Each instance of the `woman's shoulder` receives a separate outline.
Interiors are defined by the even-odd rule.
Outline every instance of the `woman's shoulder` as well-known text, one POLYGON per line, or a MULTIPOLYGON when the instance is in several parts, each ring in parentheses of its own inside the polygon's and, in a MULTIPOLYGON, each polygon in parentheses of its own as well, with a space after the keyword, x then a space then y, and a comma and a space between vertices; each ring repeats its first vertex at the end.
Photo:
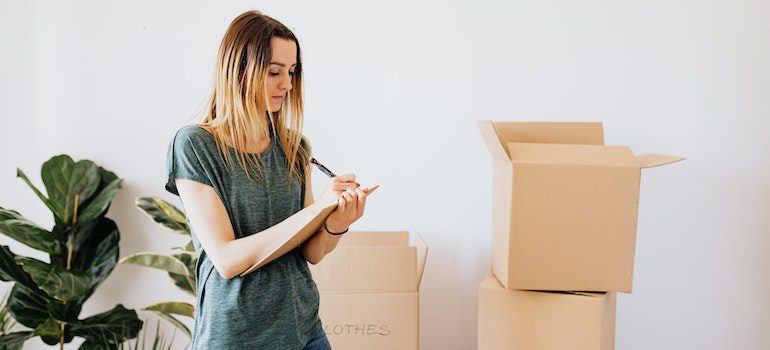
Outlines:
POLYGON ((198 124, 189 124, 183 126, 176 131, 175 137, 180 137, 194 139, 209 139, 214 136, 207 130, 207 128, 198 124))
POLYGON ((197 124, 188 124, 190 125, 185 125, 178 129, 171 142, 173 149, 177 151, 192 152, 190 151, 214 154, 217 149, 216 141, 213 135, 206 130, 206 128, 197 124))
POLYGON ((174 140, 178 142, 180 139, 182 143, 190 143, 197 144, 201 146, 205 145, 207 146, 214 145, 215 143, 214 135, 209 132, 206 127, 196 124, 188 124, 178 129, 174 135, 174 140))

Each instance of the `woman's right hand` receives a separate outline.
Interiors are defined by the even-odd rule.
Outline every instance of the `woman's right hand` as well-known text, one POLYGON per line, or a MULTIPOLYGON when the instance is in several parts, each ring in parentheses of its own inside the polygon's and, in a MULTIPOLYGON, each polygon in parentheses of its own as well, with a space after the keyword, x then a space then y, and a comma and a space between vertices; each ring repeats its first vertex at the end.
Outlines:
POLYGON ((337 207, 326 220, 326 228, 328 232, 344 233, 352 224, 363 216, 365 209, 367 193, 369 189, 359 187, 354 190, 349 189, 341 196, 337 207))
POLYGON ((331 182, 322 193, 318 201, 324 205, 338 202, 341 194, 347 191, 347 189, 354 190, 360 186, 355 180, 355 175, 351 173, 334 177, 331 182))

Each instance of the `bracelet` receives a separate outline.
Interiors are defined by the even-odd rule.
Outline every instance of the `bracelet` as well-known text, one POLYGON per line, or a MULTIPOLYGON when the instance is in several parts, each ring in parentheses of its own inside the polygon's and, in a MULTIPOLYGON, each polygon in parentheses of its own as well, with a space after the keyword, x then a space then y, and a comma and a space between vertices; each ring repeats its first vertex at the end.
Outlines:
POLYGON ((349 227, 342 232, 338 233, 331 232, 326 225, 326 223, 324 223, 324 229, 331 235, 337 236, 342 235, 347 232, 348 232, 349 228, 349 227))

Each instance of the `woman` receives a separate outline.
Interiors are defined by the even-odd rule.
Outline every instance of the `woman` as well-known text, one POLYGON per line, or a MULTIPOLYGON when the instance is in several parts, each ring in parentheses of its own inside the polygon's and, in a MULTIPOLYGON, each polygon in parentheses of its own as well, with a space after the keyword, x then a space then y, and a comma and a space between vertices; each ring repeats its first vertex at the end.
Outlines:
POLYGON ((176 134, 169 147, 167 159, 168 180, 166 190, 179 195, 186 212, 198 261, 196 268, 196 303, 192 349, 330 349, 318 315, 319 295, 306 263, 317 263, 332 250, 351 224, 363 215, 368 189, 359 188, 352 173, 336 177, 318 201, 322 204, 337 202, 337 207, 321 229, 299 247, 243 277, 238 276, 256 262, 259 250, 284 240, 300 230, 304 223, 297 219, 299 210, 315 210, 309 175, 310 146, 301 133, 303 116, 302 87, 302 66, 298 41, 292 32, 281 23, 256 11, 250 11, 238 16, 229 26, 218 51, 215 80, 205 117, 200 124, 183 126, 176 134))

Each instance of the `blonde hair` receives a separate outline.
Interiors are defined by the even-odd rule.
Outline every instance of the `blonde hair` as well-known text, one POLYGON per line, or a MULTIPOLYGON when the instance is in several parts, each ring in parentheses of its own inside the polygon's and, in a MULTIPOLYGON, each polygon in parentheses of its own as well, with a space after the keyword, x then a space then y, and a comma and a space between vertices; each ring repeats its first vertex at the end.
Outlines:
POLYGON ((260 165, 261 153, 254 154, 245 152, 250 140, 257 141, 271 137, 276 138, 286 156, 289 180, 294 175, 302 186, 309 169, 300 170, 308 164, 311 152, 310 145, 301 133, 303 124, 302 71, 300 50, 298 41, 290 29, 276 20, 257 11, 247 11, 234 19, 226 31, 218 50, 213 87, 205 109, 205 116, 199 125, 214 135, 220 152, 224 157, 228 166, 232 164, 231 154, 226 150, 229 145, 240 152, 236 152, 240 165, 249 178, 253 178, 247 164, 254 166, 260 174, 264 171, 260 165), (268 70, 272 53, 270 40, 274 37, 293 41, 297 48, 297 61, 294 74, 291 79, 292 86, 279 111, 270 111, 267 83, 268 70))

